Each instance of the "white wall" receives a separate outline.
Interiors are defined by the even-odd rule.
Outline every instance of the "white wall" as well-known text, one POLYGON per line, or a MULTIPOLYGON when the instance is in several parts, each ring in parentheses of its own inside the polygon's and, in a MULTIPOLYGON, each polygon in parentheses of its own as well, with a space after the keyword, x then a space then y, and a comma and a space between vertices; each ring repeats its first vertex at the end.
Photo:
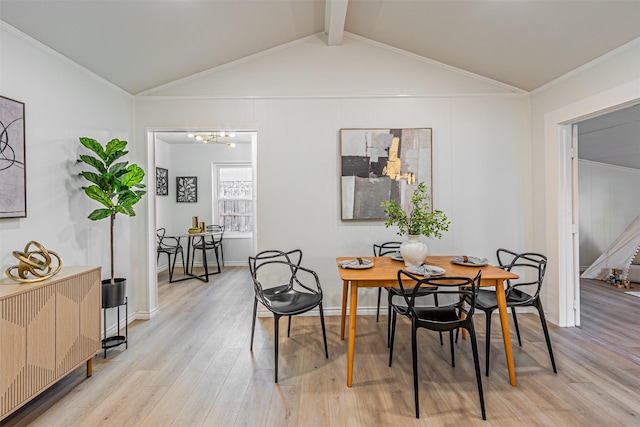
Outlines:
MULTIPOLYGON (((130 159, 152 172, 157 154, 148 143, 151 129, 218 128, 255 129, 259 132, 258 157, 259 248, 302 246, 307 263, 318 270, 327 290, 327 307, 339 308, 340 285, 333 257, 368 253, 372 242, 396 238, 394 231, 375 223, 342 223, 339 218, 339 128, 344 127, 433 127, 434 144, 434 204, 449 214, 455 222, 443 240, 431 242, 433 253, 465 253, 491 256, 497 246, 541 250, 551 258, 544 300, 551 321, 563 324, 560 311, 565 277, 561 277, 562 257, 558 243, 560 163, 557 148, 558 126, 640 98, 640 41, 635 41, 533 93, 528 116, 528 96, 505 86, 347 35, 344 45, 328 47, 313 37, 171 85, 135 99, 135 134, 131 133, 134 102, 132 98, 1 22, 0 90, 3 95, 26 103, 28 219, 0 220, 0 262, 2 271, 14 263, 10 253, 34 238, 62 254, 67 265, 108 265, 107 223, 86 220, 93 204, 79 192, 74 161, 78 153, 77 137, 84 135, 103 141, 116 137, 131 141, 130 159)), ((155 198, 145 198, 138 206, 138 217, 118 219, 116 240, 122 243, 117 254, 117 274, 130 277, 130 300, 138 315, 149 316, 158 305, 150 271, 155 268, 155 198), (130 268, 147 263, 147 268, 130 268)), ((361 301, 373 305, 373 297, 361 301)))
MULTIPOLYGON (((17 263, 11 251, 23 250, 26 243, 34 240, 57 252, 66 266, 103 266, 102 277, 109 277, 109 220, 94 222, 86 218, 98 206, 85 195, 81 188, 87 182, 76 174, 83 168, 75 163, 80 152, 86 152, 79 142, 81 136, 92 137, 103 143, 113 138, 131 141, 134 99, 130 96, 0 21, 0 94, 25 103, 27 198, 27 218, 0 220, 0 272, 17 263)), ((131 268, 135 263, 130 246, 132 221, 122 215, 116 222, 116 276, 131 278, 131 268)), ((136 284, 129 281, 128 291, 130 312, 136 310, 137 302, 133 295, 136 284)), ((134 163, 136 158, 128 157, 134 163)))
MULTIPOLYGON (((172 222, 171 215, 171 211, 172 207, 175 202, 175 176, 172 176, 172 159, 170 149, 170 145, 163 141, 156 139, 155 148, 156 161, 154 167, 148 169, 155 174, 155 167, 160 167, 168 170, 168 182, 169 194, 166 196, 155 196, 155 189, 150 196, 154 198, 156 216, 155 220, 156 228, 167 227, 172 222), (172 194, 174 195, 172 199, 172 194)), ((160 263, 163 262, 161 258, 160 263)))
MULTIPOLYGON (((251 144, 246 143, 238 144, 234 149, 221 144, 168 144, 160 139, 156 139, 156 165, 168 169, 169 177, 169 194, 165 196, 156 196, 156 215, 157 221, 156 228, 162 227, 166 229, 167 235, 178 236, 185 233, 191 225, 193 215, 198 217, 200 222, 204 222, 209 225, 215 223, 212 218, 213 189, 212 184, 212 164, 217 163, 252 163, 251 144), (177 176, 197 176, 197 203, 176 203, 176 180, 177 176)), ((224 237, 223 241, 225 260, 225 265, 246 265, 252 248, 252 239, 229 236, 227 232, 224 237)), ((161 256, 158 267, 162 269, 166 267, 166 256, 161 256)), ((194 261, 201 264, 201 257, 199 254, 194 261)), ((208 264, 215 266, 215 262, 208 257, 208 264)), ((187 241, 183 238, 182 243, 185 247, 187 241)))
POLYGON ((560 228, 567 218, 562 205, 567 201, 559 196, 565 194, 567 184, 564 180, 558 140, 561 125, 578 122, 598 113, 640 100, 640 38, 628 44, 534 92, 531 96, 531 157, 533 190, 532 216, 536 219, 533 223, 533 248, 546 254, 550 260, 546 275, 543 302, 550 321, 565 326, 573 324, 573 313, 568 311, 573 295, 566 290, 574 287, 567 272, 569 267, 564 246, 565 239, 559 237, 567 231, 560 228))
MULTIPOLYGON (((245 61, 185 82, 184 94, 179 84, 136 99, 137 138, 142 140, 149 129, 202 128, 256 129, 258 134, 257 155, 258 250, 273 248, 304 250, 304 263, 318 272, 325 292, 325 308, 330 315, 340 313, 342 287, 334 257, 372 254, 372 243, 397 239, 395 228, 386 229, 382 222, 341 222, 340 217, 340 154, 339 129, 350 127, 429 127, 433 128, 434 164, 434 205, 450 216, 453 224, 442 240, 428 242, 433 254, 464 254, 486 256, 493 259, 497 247, 523 249, 531 239, 525 213, 530 207, 528 98, 501 85, 448 69, 397 51, 347 38, 345 45, 328 47, 314 38, 308 38, 283 50, 245 61), (260 96, 252 96, 244 85, 261 89, 260 96), (319 68, 309 75, 309 61, 319 68), (358 67, 349 67, 353 57, 357 58, 358 67), (369 84, 349 85, 364 78, 369 84), (238 94, 230 93, 230 88, 238 88, 238 94), (285 91, 286 95, 278 96, 277 90, 285 91), (410 87, 414 95, 405 96, 410 87)), ((359 308, 374 307, 376 293, 363 291, 359 308)), ((141 154, 153 159, 153 153, 141 154)))
POLYGON ((579 204, 580 216, 579 225, 580 247, 580 261, 581 269, 586 268, 598 258, 606 249, 628 226, 640 213, 640 197, 638 197, 640 185, 640 170, 627 168, 589 161, 579 160, 579 204))

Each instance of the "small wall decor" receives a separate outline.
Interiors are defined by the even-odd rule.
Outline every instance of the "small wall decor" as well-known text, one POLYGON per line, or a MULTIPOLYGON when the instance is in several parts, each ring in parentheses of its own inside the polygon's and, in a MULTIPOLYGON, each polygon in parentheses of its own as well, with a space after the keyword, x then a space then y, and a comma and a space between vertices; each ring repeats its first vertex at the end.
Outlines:
POLYGON ((30 241, 25 245, 24 252, 17 251, 13 251, 13 256, 19 260, 19 264, 8 268, 4 273, 11 279, 25 283, 37 282, 52 277, 60 271, 62 267, 62 260, 56 252, 47 249, 41 244, 35 241, 30 241), (55 270, 52 257, 56 259, 55 270), (28 274, 34 275, 34 278, 29 278, 28 274), (36 249, 29 250, 32 245, 36 249), (14 269, 17 274, 14 276, 14 269))
POLYGON ((176 185, 177 189, 176 200, 178 202, 182 202, 193 203, 197 202, 197 177, 176 177, 176 185))
POLYGON ((0 96, 0 218, 26 218, 26 191, 25 146, 25 114, 24 103, 0 96))
POLYGON ((156 167, 156 195, 160 196, 164 196, 168 195, 168 170, 164 168, 156 167))
POLYGON ((380 206, 381 202, 394 199, 399 202, 403 209, 409 209, 412 195, 420 182, 425 182, 431 198, 432 184, 432 128, 382 129, 340 129, 341 153, 341 220, 386 220, 384 208, 380 206))

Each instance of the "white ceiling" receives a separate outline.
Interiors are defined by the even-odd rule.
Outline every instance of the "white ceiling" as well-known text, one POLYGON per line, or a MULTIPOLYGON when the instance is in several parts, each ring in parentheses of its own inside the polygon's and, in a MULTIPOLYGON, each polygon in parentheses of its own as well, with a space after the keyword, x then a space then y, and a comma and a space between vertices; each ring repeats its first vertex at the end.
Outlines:
POLYGON ((423 56, 528 91, 532 90, 606 53, 640 37, 640 0, 273 0, 0 0, 0 19, 132 94, 138 93, 325 30, 330 44, 339 44, 344 31, 423 56))
MULTIPOLYGON (((640 0, 296 0, 0 0, 0 19, 128 92, 134 94, 315 34, 327 32, 327 44, 340 44, 344 31, 423 56, 528 91, 533 90, 631 41, 640 37, 640 0)), ((608 136, 599 144, 594 141, 605 134, 603 129, 628 131, 631 122, 638 129, 638 108, 627 112, 622 111, 581 123, 578 130, 586 136, 579 147, 579 157, 640 169, 640 142, 637 137, 613 144, 608 136)), ((163 135, 173 143, 186 143, 185 133, 163 135)))
POLYGON ((578 158, 582 159, 636 169, 640 169, 640 103, 633 106, 578 123, 578 158))

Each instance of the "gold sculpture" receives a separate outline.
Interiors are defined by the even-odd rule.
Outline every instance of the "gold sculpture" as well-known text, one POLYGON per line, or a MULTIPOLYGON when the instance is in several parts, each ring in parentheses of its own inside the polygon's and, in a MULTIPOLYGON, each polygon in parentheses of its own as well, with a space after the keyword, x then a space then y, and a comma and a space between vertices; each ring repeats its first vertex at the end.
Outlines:
POLYGON ((13 256, 19 260, 19 264, 8 268, 4 273, 11 279, 25 283, 30 283, 44 280, 53 276, 59 272, 62 266, 62 260, 56 252, 48 250, 41 244, 35 241, 29 241, 25 247, 24 252, 17 251, 13 251, 13 256), (57 259, 57 268, 53 270, 52 256, 57 259), (12 275, 12 271, 17 268, 17 276, 12 275), (36 277, 30 279, 26 277, 29 273, 36 277), (36 246, 37 250, 29 250, 31 245, 36 246))

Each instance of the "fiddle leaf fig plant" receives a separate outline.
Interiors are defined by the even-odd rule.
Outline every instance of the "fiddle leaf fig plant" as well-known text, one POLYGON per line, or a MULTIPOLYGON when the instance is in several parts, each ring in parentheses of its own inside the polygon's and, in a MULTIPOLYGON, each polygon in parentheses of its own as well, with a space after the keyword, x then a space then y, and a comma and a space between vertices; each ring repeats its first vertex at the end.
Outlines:
POLYGON ((86 195, 90 198, 100 203, 102 207, 95 210, 89 214, 88 218, 93 221, 110 218, 111 280, 112 285, 115 279, 114 270, 114 225, 117 213, 135 217, 133 206, 141 200, 142 196, 146 194, 145 185, 141 183, 145 174, 143 169, 135 164, 131 164, 127 161, 116 162, 128 153, 125 149, 128 142, 114 138, 104 146, 92 138, 80 137, 80 143, 96 155, 83 154, 79 156, 78 162, 91 166, 93 170, 80 172, 81 176, 92 184, 83 188, 86 195))
POLYGON ((399 203, 394 199, 387 201, 381 202, 380 206, 384 208, 387 218, 385 225, 387 228, 394 224, 397 225, 399 230, 398 235, 423 235, 429 238, 441 238, 444 231, 448 231, 450 223, 445 213, 440 210, 431 210, 426 184, 420 181, 411 198, 411 207, 409 212, 405 211, 399 203))

